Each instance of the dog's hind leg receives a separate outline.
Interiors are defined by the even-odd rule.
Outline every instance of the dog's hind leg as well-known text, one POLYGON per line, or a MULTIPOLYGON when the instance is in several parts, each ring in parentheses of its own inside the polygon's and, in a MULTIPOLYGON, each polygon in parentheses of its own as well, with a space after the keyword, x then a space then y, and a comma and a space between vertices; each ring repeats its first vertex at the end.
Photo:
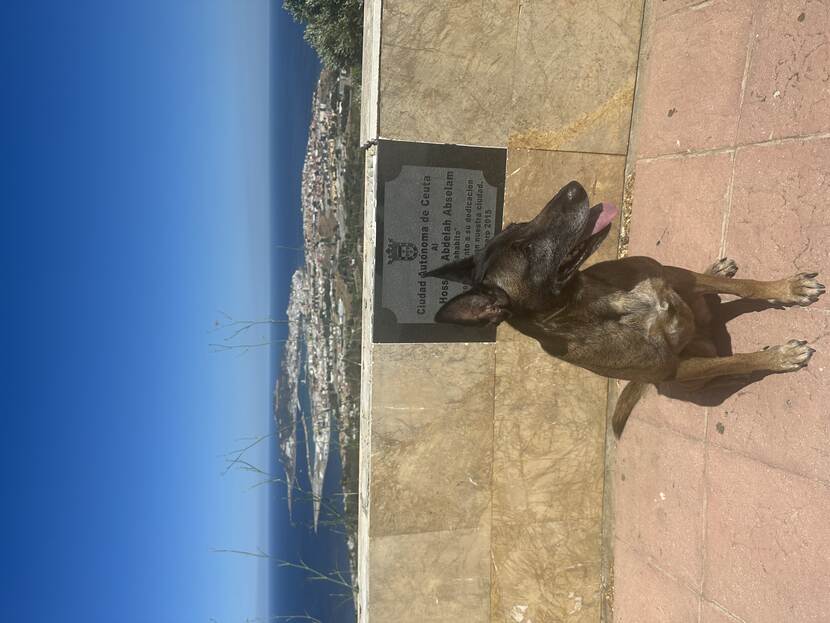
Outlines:
POLYGON ((795 371, 806 366, 815 351, 805 341, 791 340, 787 344, 771 347, 752 353, 744 353, 723 357, 693 357, 679 360, 675 377, 666 380, 679 381, 689 381, 714 378, 722 376, 745 375, 761 372, 779 373, 795 371))

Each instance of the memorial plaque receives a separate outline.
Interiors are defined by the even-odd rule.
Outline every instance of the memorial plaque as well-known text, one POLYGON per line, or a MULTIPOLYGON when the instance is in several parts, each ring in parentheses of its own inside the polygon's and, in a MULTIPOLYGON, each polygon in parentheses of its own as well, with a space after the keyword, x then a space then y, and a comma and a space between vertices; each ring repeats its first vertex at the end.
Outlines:
POLYGON ((478 342, 495 340, 495 327, 476 328, 437 324, 434 315, 444 303, 465 290, 468 286, 422 275, 444 264, 473 254, 479 250, 500 230, 503 210, 506 151, 502 149, 389 141, 381 140, 378 147, 377 231, 374 325, 374 342, 478 342))

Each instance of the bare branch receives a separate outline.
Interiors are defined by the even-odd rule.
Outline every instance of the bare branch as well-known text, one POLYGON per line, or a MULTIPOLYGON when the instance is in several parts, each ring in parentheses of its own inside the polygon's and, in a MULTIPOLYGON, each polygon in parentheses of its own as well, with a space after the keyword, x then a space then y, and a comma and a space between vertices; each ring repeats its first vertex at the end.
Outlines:
POLYGON ((258 619, 261 620, 279 620, 291 622, 294 621, 305 621, 311 623, 322 623, 321 620, 306 613, 302 615, 277 615, 269 617, 266 619, 258 619))
POLYGON ((304 571, 307 575, 307 580, 312 581, 328 582, 340 586, 347 588, 351 591, 355 590, 350 582, 346 581, 341 572, 337 570, 329 574, 320 571, 311 567, 300 558, 300 563, 295 563, 288 561, 279 561, 277 566, 285 568, 292 568, 304 571))
POLYGON ((239 344, 233 344, 211 343, 208 345, 212 352, 224 352, 234 350, 241 350, 244 355, 248 350, 265 346, 269 346, 275 344, 285 343, 286 339, 277 339, 275 340, 269 340, 257 343, 239 344))
POLYGON ((258 548, 256 552, 252 552, 244 550, 231 549, 227 548, 212 548, 211 551, 215 553, 229 553, 247 556, 257 558, 271 559, 271 556, 258 548))
POLYGON ((307 581, 326 582, 346 588, 350 591, 355 591, 356 589, 351 582, 347 581, 339 569, 329 573, 318 570, 310 566, 301 558, 296 563, 289 561, 274 558, 259 548, 255 552, 244 550, 240 550, 229 548, 212 548, 211 551, 215 553, 228 553, 246 556, 254 558, 274 560, 280 568, 291 568, 300 570, 307 574, 307 581))
POLYGON ((242 458, 246 452, 260 443, 264 440, 275 436, 276 433, 268 433, 270 434, 260 436, 256 438, 249 444, 242 449, 229 452, 225 456, 235 454, 236 456, 232 459, 228 461, 228 464, 225 469, 221 473, 223 476, 229 472, 242 458))

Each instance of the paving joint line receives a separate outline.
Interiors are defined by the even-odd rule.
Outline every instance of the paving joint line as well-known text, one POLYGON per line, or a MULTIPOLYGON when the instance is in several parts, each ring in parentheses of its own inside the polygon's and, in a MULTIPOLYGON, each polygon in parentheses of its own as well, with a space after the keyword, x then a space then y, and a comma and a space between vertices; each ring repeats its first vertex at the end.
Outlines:
POLYGON ((646 156, 635 159, 639 163, 648 163, 656 161, 701 157, 745 150, 752 148, 770 147, 795 143, 807 143, 826 139, 830 139, 830 131, 810 134, 789 136, 751 142, 733 146, 728 146, 680 152, 658 154, 650 156, 646 156))
POLYGON ((677 437, 687 440, 709 445, 720 450, 730 453, 755 462, 765 466, 765 467, 783 472, 791 476, 809 481, 830 489, 830 481, 816 476, 809 476, 795 471, 785 466, 751 455, 746 452, 729 447, 716 442, 708 442, 708 434, 700 439, 686 433, 677 430, 667 425, 655 422, 645 419, 638 418, 638 421, 652 428, 667 432, 677 437))
POLYGON ((714 4, 715 0, 700 0, 699 2, 675 9, 657 18, 658 20, 662 20, 683 13, 701 10, 712 4, 714 4))
POLYGON ((705 598, 701 594, 701 602, 705 602, 721 612, 723 614, 738 623, 748 623, 747 621, 735 614, 730 611, 724 606, 718 602, 714 600, 705 598))
POLYGON ((691 584, 682 578, 669 571, 659 563, 656 558, 633 543, 619 536, 615 536, 616 539, 628 547, 642 558, 643 558, 646 564, 666 577, 689 591, 695 595, 702 599, 701 593, 691 584))
MULTIPOLYGON (((745 62, 738 105, 738 113, 733 136, 733 144, 737 145, 741 127, 743 107, 748 79, 755 45, 756 24, 754 11, 752 13, 748 39, 746 45, 745 62)), ((719 252, 719 257, 726 257, 726 250, 729 227, 729 222, 731 215, 736 166, 737 162, 737 146, 731 157, 731 172, 727 195, 726 208, 722 218, 721 237, 719 252)))

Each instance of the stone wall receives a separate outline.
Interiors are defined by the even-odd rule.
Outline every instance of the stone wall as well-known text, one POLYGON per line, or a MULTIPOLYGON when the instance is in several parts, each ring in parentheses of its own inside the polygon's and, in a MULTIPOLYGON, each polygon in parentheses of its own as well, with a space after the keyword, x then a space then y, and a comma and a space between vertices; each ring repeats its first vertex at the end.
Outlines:
MULTIPOLYGON (((603 516, 607 380, 544 355, 537 343, 502 326, 495 344, 371 344, 374 282, 375 149, 368 148, 367 181, 360 521, 360 621, 374 623, 599 621, 602 612, 603 516)), ((523 221, 535 215, 561 186, 573 178, 583 183, 592 199, 621 203, 641 25, 642 1, 602 0, 386 0, 366 3, 363 86, 363 140, 382 139, 508 147, 504 221, 523 221)), ((615 258, 619 224, 596 257, 615 258)))

